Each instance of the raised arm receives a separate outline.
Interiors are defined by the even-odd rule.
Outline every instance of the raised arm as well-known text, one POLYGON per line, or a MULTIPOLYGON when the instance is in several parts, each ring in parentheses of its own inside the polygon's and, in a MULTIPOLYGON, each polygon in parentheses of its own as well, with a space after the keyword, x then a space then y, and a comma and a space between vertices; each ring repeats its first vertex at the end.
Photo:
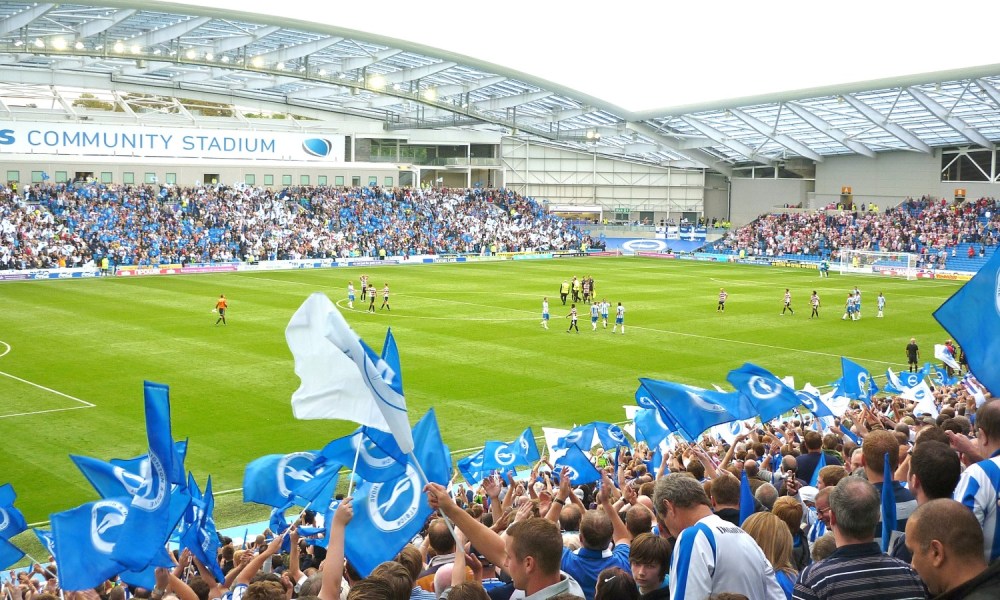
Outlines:
POLYGON ((476 549, 491 560, 493 564, 502 565, 506 562, 506 551, 505 544, 501 536, 490 529, 456 505, 444 487, 435 483, 428 483, 424 489, 431 507, 440 511, 444 516, 452 521, 456 527, 460 529, 476 549))
POLYGON ((279 552, 283 541, 283 537, 279 535, 274 537, 270 544, 265 547, 263 551, 253 558, 247 566, 241 570, 235 581, 236 585, 242 584, 247 585, 251 580, 260 570, 264 564, 270 557, 279 552))
POLYGON ((627 544, 631 541, 632 537, 625 524, 611 502, 611 493, 614 488, 614 484, 608 474, 602 474, 601 488, 598 493, 597 498, 598 502, 611 522, 613 527, 613 538, 615 545, 622 544, 627 544))
POLYGON ((334 514, 333 521, 330 525, 330 537, 328 543, 327 554, 322 565, 322 584, 318 597, 322 600, 339 600, 341 593, 341 588, 344 566, 345 529, 353 516, 352 498, 348 497, 341 501, 334 514))

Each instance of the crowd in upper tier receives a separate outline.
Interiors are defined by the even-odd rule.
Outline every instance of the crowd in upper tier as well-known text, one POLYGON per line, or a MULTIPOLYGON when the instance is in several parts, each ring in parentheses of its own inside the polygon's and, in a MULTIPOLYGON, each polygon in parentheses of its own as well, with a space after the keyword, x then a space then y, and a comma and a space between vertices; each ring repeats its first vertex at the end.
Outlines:
POLYGON ((995 199, 987 198, 955 204, 925 196, 918 199, 907 199, 898 206, 882 212, 873 206, 857 212, 843 211, 836 215, 826 211, 790 214, 767 214, 736 230, 714 244, 714 250, 737 253, 742 252, 750 256, 779 256, 785 254, 824 256, 837 259, 842 248, 920 254, 924 266, 943 267, 948 257, 959 244, 972 244, 982 251, 984 247, 996 245, 1000 230, 1000 212, 995 199))
POLYGON ((543 204, 512 191, 501 189, 434 189, 298 187, 276 191, 248 185, 189 187, 46 183, 33 185, 18 193, 9 188, 0 188, 0 270, 81 266, 107 258, 115 265, 151 265, 218 261, 377 256, 381 253, 397 256, 464 252, 576 249, 589 240, 562 219, 548 214, 543 204))

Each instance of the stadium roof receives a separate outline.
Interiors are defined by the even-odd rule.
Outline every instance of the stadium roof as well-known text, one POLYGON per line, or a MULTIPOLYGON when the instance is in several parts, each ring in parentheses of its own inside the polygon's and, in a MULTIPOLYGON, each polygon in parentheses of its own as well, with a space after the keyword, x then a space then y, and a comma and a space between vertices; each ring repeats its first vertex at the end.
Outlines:
MULTIPOLYGON (((927 153, 934 147, 970 146, 991 148, 1000 138, 1000 64, 768 94, 643 112, 622 109, 611 102, 532 75, 451 51, 316 22, 216 8, 152 1, 109 0, 97 3, 33 3, 0 1, 0 117, 15 118, 9 98, 48 94, 55 106, 74 119, 71 97, 80 90, 112 90, 120 110, 137 119, 123 93, 213 101, 238 106, 264 106, 309 115, 343 113, 382 121, 386 129, 459 128, 498 130, 574 148, 655 164, 703 167, 727 173, 736 165, 757 164, 773 165, 798 156, 818 162, 831 155, 850 154, 873 156, 879 151, 904 150, 927 153)), ((768 68, 765 60, 760 67, 734 64, 730 68, 768 68)))

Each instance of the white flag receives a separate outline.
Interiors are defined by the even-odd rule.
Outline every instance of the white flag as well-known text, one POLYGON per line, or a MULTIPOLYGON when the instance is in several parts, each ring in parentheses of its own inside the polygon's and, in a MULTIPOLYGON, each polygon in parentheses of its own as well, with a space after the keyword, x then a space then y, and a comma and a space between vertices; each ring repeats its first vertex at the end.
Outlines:
POLYGON ((295 360, 295 372, 300 377, 301 385, 292 395, 293 415, 298 419, 342 419, 392 433, 402 452, 409 453, 414 448, 404 398, 390 387, 385 378, 391 380, 395 374, 382 359, 376 356, 372 359, 365 351, 360 339, 350 328, 332 303, 323 293, 311 294, 293 316, 286 328, 286 340, 295 360))
POLYGON ((936 418, 940 413, 934 402, 934 398, 933 393, 926 382, 922 381, 919 385, 906 389, 900 396, 913 401, 917 403, 913 410, 916 415, 925 414, 936 418))
POLYGON ((945 345, 941 344, 934 344, 934 357, 953 369, 960 370, 960 367, 955 358, 945 345))

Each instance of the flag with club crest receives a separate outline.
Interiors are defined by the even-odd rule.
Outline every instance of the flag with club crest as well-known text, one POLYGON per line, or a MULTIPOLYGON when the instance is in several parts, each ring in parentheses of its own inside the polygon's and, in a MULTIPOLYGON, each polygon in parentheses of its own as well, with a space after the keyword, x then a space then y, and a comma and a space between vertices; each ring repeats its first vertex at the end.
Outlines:
POLYGON ((641 408, 635 412, 634 420, 636 433, 635 435, 636 439, 644 441, 651 447, 657 447, 671 432, 658 409, 641 408))
POLYGON ((174 444, 171 431, 169 393, 169 386, 146 381, 144 385, 144 401, 146 417, 146 429, 149 446, 149 473, 144 479, 142 487, 132 496, 128 512, 122 527, 119 542, 113 546, 112 558, 134 572, 146 569, 157 555, 163 553, 163 548, 177 521, 171 521, 171 483, 175 483, 182 487, 187 483, 182 471, 180 481, 172 481, 176 470, 174 464, 174 444))
POLYGON ((562 469, 566 467, 571 483, 575 486, 600 481, 601 475, 597 468, 593 465, 579 448, 575 446, 570 446, 564 455, 557 460, 554 464, 554 469, 556 474, 560 474, 562 469))
POLYGON ((0 486, 0 539, 9 540, 27 529, 27 525, 24 517, 20 510, 14 506, 17 496, 12 485, 7 483, 0 486))
POLYGON ((923 414, 937 417, 939 413, 939 409, 935 403, 933 393, 926 382, 922 382, 917 386, 906 389, 901 395, 901 397, 917 402, 914 408, 914 414, 919 415, 923 414))
POLYGON ((871 383, 872 379, 868 370, 862 366, 846 358, 842 357, 842 389, 845 395, 851 398, 864 401, 867 405, 871 403, 872 391, 871 383))
POLYGON ((739 418, 751 418, 753 414, 738 418, 728 410, 729 406, 738 407, 740 403, 739 394, 735 392, 727 393, 707 390, 677 383, 640 378, 640 388, 636 393, 637 402, 641 406, 659 410, 664 421, 672 431, 677 433, 690 442, 696 441, 701 433, 718 424, 730 422, 739 418))
POLYGON ((422 528, 427 518, 432 512, 423 494, 423 488, 429 480, 447 486, 451 471, 450 452, 441 437, 434 411, 432 409, 413 427, 414 452, 402 475, 395 479, 382 482, 363 482, 354 493, 354 516, 345 530, 345 555, 362 575, 366 576, 380 563, 393 558, 422 528), (373 544, 374 538, 380 542, 373 544))
POLYGON ((94 588, 126 569, 111 556, 122 535, 132 498, 128 497, 105 498, 64 512, 52 514, 50 518, 55 544, 55 553, 61 587, 67 591, 81 591, 94 588))
POLYGON ((412 451, 413 443, 402 388, 398 349, 390 329, 386 336, 382 356, 376 355, 350 327, 330 300, 324 294, 314 293, 308 297, 292 317, 286 329, 286 341, 295 361, 295 371, 301 381, 300 387, 293 393, 291 401, 294 416, 298 419, 343 419, 392 433, 404 453, 412 451))
POLYGON ((319 452, 319 458, 326 462, 354 468, 357 476, 367 481, 377 481, 382 482, 397 478, 405 472, 405 465, 408 460, 395 443, 391 435, 372 428, 362 427, 351 434, 331 441, 319 452))
POLYGON ((752 406, 750 415, 736 417, 742 419, 758 416, 762 422, 766 423, 799 406, 801 403, 794 389, 788 386, 772 373, 757 365, 748 362, 740 367, 729 372, 726 379, 733 385, 739 394, 742 402, 741 407, 741 412, 746 413, 748 409, 746 405, 752 406))
POLYGON ((525 465, 531 465, 540 460, 540 456, 535 438, 533 434, 531 427, 527 427, 518 438, 510 444, 516 448, 525 465))
POLYGON ((1000 297, 997 293, 1000 288, 1000 252, 998 252, 967 282, 932 314, 965 352, 969 369, 983 385, 995 395, 1000 394, 1000 372, 996 368, 1000 353, 1000 297))
POLYGON ((245 469, 243 483, 243 502, 254 502, 273 507, 285 506, 293 499, 293 495, 297 487, 311 481, 314 477, 311 469, 319 452, 313 451, 302 451, 285 454, 276 454, 266 455, 249 463, 245 469))
POLYGON ((469 484, 474 486, 479 484, 483 479, 486 473, 483 468, 485 457, 485 450, 480 450, 479 452, 459 460, 457 463, 457 468, 469 484))
POLYGON ((802 389, 797 391, 796 393, 802 405, 812 412, 817 418, 830 417, 836 416, 823 398, 819 390, 808 383, 802 389))

